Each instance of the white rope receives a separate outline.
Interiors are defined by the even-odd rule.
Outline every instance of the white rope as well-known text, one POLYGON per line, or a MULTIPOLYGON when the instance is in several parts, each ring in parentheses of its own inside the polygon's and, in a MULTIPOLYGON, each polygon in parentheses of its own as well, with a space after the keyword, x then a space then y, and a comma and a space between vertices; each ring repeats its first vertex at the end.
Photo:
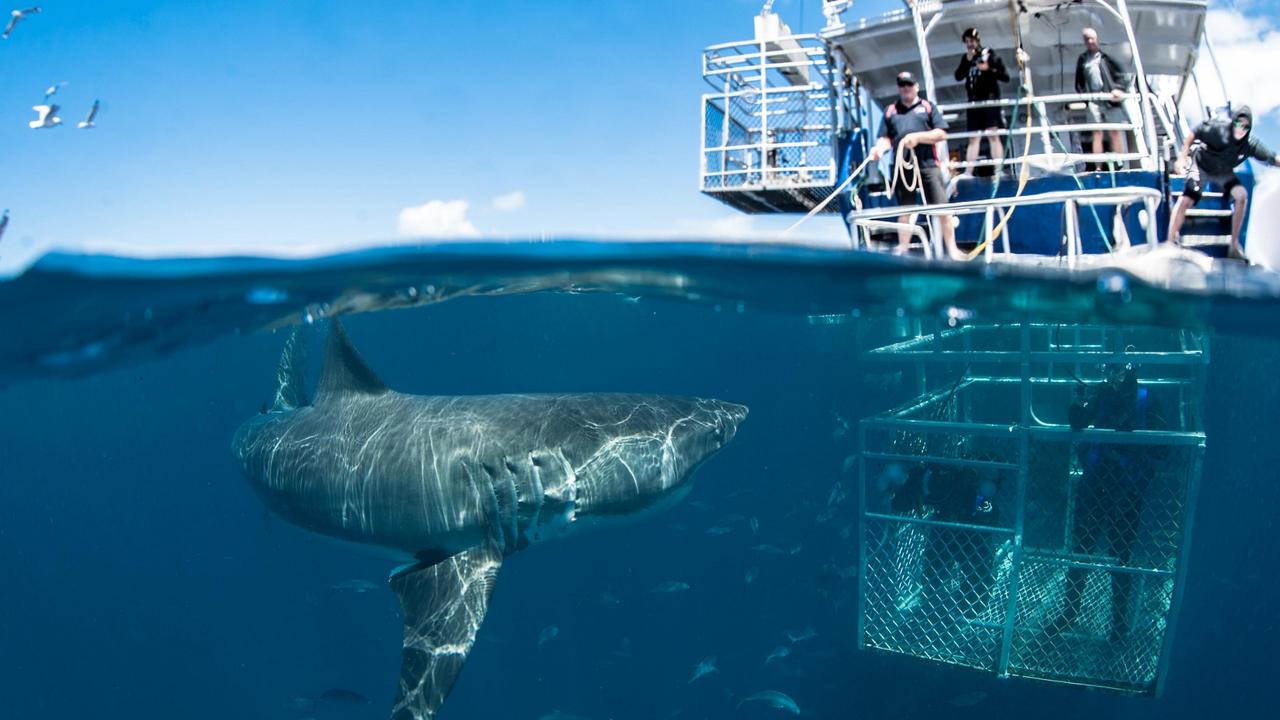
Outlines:
POLYGON ((781 237, 786 237, 794 230, 809 219, 821 211, 849 185, 852 181, 858 177, 861 173, 870 163, 872 158, 870 154, 832 193, 803 217, 781 233, 781 237))
POLYGON ((922 185, 919 161, 913 160, 915 151, 907 151, 900 146, 895 152, 894 168, 887 191, 887 195, 893 197, 897 183, 901 181, 906 192, 913 193, 920 189, 922 185), (910 172, 910 177, 906 174, 910 172))

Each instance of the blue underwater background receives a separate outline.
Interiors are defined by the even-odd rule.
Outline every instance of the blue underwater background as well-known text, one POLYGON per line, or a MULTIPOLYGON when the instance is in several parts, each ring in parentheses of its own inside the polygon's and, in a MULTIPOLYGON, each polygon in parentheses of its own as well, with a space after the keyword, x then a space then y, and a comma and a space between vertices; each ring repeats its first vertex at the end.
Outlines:
MULTIPOLYGON (((395 390, 425 394, 579 391, 616 391, 697 395, 746 403, 752 413, 734 441, 700 470, 694 491, 682 505, 634 524, 538 545, 507 560, 475 648, 440 717, 445 718, 616 718, 766 718, 783 713, 737 700, 765 688, 787 692, 809 718, 1153 718, 1266 717, 1274 713, 1278 602, 1276 525, 1280 455, 1280 331, 1272 314, 1254 334, 1215 333, 1204 404, 1207 447, 1187 583, 1165 693, 1155 700, 1017 680, 857 649, 855 579, 832 582, 829 569, 857 565, 855 476, 843 468, 857 441, 838 425, 887 408, 898 391, 858 358, 877 318, 836 325, 811 325, 803 313, 617 294, 539 294, 460 298, 428 307, 349 316, 346 329, 371 366, 395 390), (850 487, 850 498, 830 522, 815 522, 837 480, 850 487), (792 645, 792 655, 766 665, 768 653, 810 624, 818 637, 792 645), (695 665, 717 655, 719 672, 690 684, 695 665), (689 584, 685 592, 653 592, 668 580, 689 584), (753 551, 761 543, 785 549, 782 555, 753 551), (727 535, 706 534, 717 523, 733 526, 727 535)), ((283 331, 236 335, 90 374, 15 379, 0 391, 0 712, 2 718, 386 718, 398 676, 401 621, 395 597, 382 586, 393 562, 341 547, 266 516, 228 451, 233 430, 271 398, 283 331), (369 705, 303 707, 294 701, 337 686, 368 696, 369 705), (332 588, 354 578, 381 586, 364 593, 332 588)), ((9 306, 10 323, 44 324, 39 305, 9 306)))

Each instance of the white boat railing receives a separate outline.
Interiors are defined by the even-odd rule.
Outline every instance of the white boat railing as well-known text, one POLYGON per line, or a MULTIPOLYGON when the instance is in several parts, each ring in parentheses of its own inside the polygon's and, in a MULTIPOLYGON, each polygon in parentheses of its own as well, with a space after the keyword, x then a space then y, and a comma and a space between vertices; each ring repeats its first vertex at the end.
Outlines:
POLYGON ((1143 169, 1153 169, 1159 164, 1147 147, 1140 114, 1135 112, 1133 105, 1144 97, 1137 93, 1127 93, 1114 97, 1107 93, 1070 93, 939 105, 939 110, 946 115, 958 114, 969 109, 1011 108, 1011 116, 1005 119, 1006 127, 996 130, 978 129, 947 133, 947 140, 965 140, 975 137, 986 137, 991 142, 1020 139, 1024 142, 1011 141, 1003 161, 990 159, 949 163, 951 169, 960 170, 1001 165, 1015 166, 1026 163, 1047 170, 1061 169, 1078 162, 1107 163, 1137 161, 1143 169), (1100 154, 1083 151, 1087 135, 1092 133, 1117 131, 1134 144, 1133 150, 1121 151, 1115 148, 1110 152, 1100 154), (1128 122, 1091 122, 1087 114, 1088 103, 1109 101, 1120 100, 1128 122), (1039 139, 1038 147, 1024 139, 1029 135, 1039 139), (1031 122, 1027 123, 1028 110, 1033 110, 1031 122))
MULTIPOLYGON (((1126 206, 1140 201, 1146 211, 1146 242, 1151 248, 1157 243, 1155 212, 1164 195, 1156 188, 1136 186, 1121 186, 1048 192, 1010 197, 1001 197, 925 206, 897 206, 856 210, 847 216, 854 229, 850 242, 852 247, 870 249, 870 233, 875 230, 894 230, 907 231, 918 238, 926 257, 943 257, 940 237, 935 227, 936 222, 951 222, 951 216, 984 213, 983 238, 990 238, 998 225, 1001 229, 999 240, 1004 254, 1012 254, 1007 223, 999 223, 996 213, 1023 206, 1061 204, 1064 210, 1064 236, 1066 256, 1070 265, 1083 254, 1078 209, 1087 206, 1126 206), (928 232, 914 221, 919 214, 927 219, 928 232), (895 220, 908 215, 911 221, 904 223, 895 220)), ((984 258, 988 262, 993 259, 995 241, 985 243, 984 258)), ((1122 232, 1117 244, 1127 244, 1127 237, 1122 232)))

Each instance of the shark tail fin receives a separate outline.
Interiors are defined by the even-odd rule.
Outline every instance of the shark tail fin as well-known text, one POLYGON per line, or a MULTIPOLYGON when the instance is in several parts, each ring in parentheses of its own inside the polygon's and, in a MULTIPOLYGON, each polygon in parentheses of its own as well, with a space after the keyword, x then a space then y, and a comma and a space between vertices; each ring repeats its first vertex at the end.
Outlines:
POLYGON ((285 344, 277 371, 278 384, 272 411, 286 411, 307 405, 305 386, 305 339, 301 328, 295 326, 285 344))
POLYGON ((400 601, 404 614, 404 631, 401 674, 398 693, 392 712, 392 720, 432 720, 449 693, 474 643, 477 631, 484 618, 503 555, 498 543, 490 542, 465 551, 435 564, 418 563, 397 572, 390 578, 390 585, 400 601))
POLYGON ((316 400, 330 397, 357 394, 377 395, 388 392, 388 388, 368 366, 350 341, 341 322, 336 317, 331 321, 324 365, 316 392, 316 400))

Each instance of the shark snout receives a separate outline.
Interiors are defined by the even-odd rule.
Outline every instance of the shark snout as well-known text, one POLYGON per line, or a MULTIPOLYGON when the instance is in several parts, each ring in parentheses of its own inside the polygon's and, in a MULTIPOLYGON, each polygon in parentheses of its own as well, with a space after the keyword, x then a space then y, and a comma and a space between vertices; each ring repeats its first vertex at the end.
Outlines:
POLYGON ((714 401, 716 405, 716 416, 717 436, 722 447, 733 439, 740 425, 747 417, 749 410, 747 406, 735 403, 720 401, 714 401))
POLYGON ((682 448, 684 456, 690 468, 695 467, 728 444, 735 436, 739 427, 748 414, 748 408, 744 405, 717 400, 704 400, 697 401, 698 405, 691 422, 684 425, 682 448))

